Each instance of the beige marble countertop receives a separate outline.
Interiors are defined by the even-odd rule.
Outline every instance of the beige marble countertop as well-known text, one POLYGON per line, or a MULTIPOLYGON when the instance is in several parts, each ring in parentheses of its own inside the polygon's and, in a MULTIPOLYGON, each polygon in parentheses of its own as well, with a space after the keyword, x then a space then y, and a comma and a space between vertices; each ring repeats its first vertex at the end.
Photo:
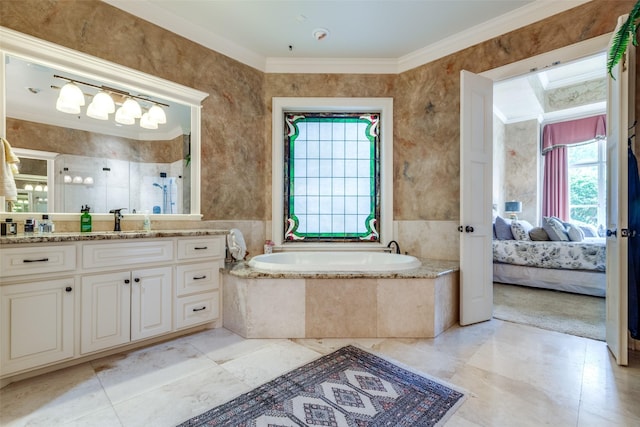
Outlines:
POLYGON ((420 259, 422 263, 420 267, 409 270, 385 272, 381 271, 369 272, 315 272, 311 271, 307 272, 267 272, 250 267, 247 262, 238 262, 225 265, 224 272, 242 278, 289 278, 291 279, 298 278, 331 279, 340 278, 370 278, 393 279, 436 278, 442 275, 459 271, 459 261, 452 261, 425 259, 420 259))
POLYGON ((0 237, 0 245, 34 243, 68 242, 81 241, 106 240, 139 239, 144 238, 190 237, 219 235, 224 235, 228 234, 228 230, 206 229, 196 229, 188 230, 174 230, 130 231, 123 231, 119 232, 109 231, 87 232, 83 233, 79 232, 66 232, 46 234, 22 234, 0 237))

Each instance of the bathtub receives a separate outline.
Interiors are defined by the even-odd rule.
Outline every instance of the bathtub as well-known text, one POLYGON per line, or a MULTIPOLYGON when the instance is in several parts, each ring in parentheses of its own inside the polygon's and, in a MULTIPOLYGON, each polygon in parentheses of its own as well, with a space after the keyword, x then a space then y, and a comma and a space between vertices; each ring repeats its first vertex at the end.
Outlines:
POLYGON ((420 267, 421 262, 414 256, 381 252, 280 252, 255 256, 249 262, 249 266, 257 270, 272 272, 366 272, 385 272, 411 270, 420 267))

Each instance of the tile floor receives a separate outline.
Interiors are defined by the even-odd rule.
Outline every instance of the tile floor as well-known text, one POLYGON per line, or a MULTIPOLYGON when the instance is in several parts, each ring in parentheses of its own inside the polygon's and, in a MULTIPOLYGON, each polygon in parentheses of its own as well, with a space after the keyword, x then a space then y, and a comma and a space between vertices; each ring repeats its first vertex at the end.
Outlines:
POLYGON ((453 327, 434 339, 362 339, 246 340, 224 329, 209 330, 132 352, 108 357, 13 384, 0 390, 0 426, 173 426, 232 398, 285 372, 349 343, 354 343, 468 390, 471 395, 449 421, 446 426, 640 426, 640 353, 630 354, 631 367, 619 368, 612 360, 604 343, 497 320, 466 327, 453 327))

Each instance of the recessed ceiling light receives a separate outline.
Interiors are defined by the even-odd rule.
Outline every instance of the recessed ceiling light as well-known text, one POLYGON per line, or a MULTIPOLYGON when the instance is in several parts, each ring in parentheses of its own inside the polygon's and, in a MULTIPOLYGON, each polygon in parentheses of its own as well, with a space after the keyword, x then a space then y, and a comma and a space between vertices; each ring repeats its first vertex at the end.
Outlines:
POLYGON ((314 30, 313 30, 312 34, 315 39, 319 41, 323 40, 324 39, 329 35, 329 31, 326 29, 322 28, 318 28, 314 30))

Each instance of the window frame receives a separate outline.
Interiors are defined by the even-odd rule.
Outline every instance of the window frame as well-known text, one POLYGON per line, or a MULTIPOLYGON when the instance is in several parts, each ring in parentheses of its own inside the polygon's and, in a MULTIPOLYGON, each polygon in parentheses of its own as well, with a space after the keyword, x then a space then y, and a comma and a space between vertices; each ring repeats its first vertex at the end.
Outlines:
POLYGON ((272 198, 271 239, 278 248, 284 250, 317 250, 328 249, 332 250, 343 249, 347 250, 381 248, 393 239, 393 98, 295 98, 273 97, 272 102, 272 198), (375 242, 364 241, 354 242, 307 242, 285 241, 284 236, 284 181, 285 177, 284 140, 284 114, 299 112, 362 112, 379 113, 381 122, 380 129, 380 209, 379 240, 375 242))
MULTIPOLYGON (((568 182, 571 169, 585 167, 596 166, 598 170, 598 199, 596 208, 597 210, 597 223, 596 228, 602 225, 606 225, 606 181, 607 177, 606 172, 606 149, 607 141, 606 138, 596 139, 573 145, 566 147, 569 149, 591 144, 596 142, 597 146, 598 159, 596 161, 592 161, 576 163, 567 163, 568 182)), ((569 197, 569 215, 570 217, 572 207, 576 207, 576 205, 572 205, 569 197)), ((571 188, 568 188, 568 195, 571 191, 571 188)), ((571 216, 569 220, 573 220, 571 216)))

